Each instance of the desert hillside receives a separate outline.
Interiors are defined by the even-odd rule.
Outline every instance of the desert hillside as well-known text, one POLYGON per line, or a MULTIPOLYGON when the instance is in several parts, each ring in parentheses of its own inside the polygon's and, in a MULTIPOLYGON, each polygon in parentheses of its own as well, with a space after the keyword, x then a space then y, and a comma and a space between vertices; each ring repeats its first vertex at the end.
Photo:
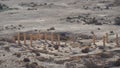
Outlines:
POLYGON ((120 0, 0 0, 0 68, 120 68, 120 0))

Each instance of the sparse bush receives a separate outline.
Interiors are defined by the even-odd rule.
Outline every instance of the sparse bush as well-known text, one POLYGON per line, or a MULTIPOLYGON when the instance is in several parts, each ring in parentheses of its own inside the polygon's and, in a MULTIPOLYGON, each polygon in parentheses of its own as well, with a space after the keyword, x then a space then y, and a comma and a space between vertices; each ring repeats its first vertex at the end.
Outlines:
POLYGON ((30 59, 28 58, 24 58, 23 61, 26 62, 30 62, 30 59))
POLYGON ((116 6, 120 6, 120 0, 114 0, 114 3, 112 3, 116 6))
POLYGON ((98 28, 96 29, 100 30, 102 29, 98 28))
POLYGON ((58 45, 54 45, 54 47, 57 51, 59 48, 59 46, 58 45))
POLYGON ((113 54, 109 53, 101 53, 98 55, 102 58, 109 58, 113 57, 113 54))
POLYGON ((88 53, 90 51, 89 48, 85 48, 84 50, 83 48, 81 52, 84 53, 88 53))
POLYGON ((57 64, 64 64, 65 62, 69 62, 73 60, 71 59, 66 59, 64 60, 55 60, 54 62, 57 64))
POLYGON ((94 34, 93 30, 92 32, 91 30, 91 34, 94 34))
POLYGON ((120 17, 117 17, 114 19, 115 21, 114 25, 120 25, 120 17))
POLYGON ((0 11, 3 11, 9 9, 9 7, 7 5, 0 3, 0 11))
POLYGON ((50 27, 52 28, 46 29, 48 30, 46 31, 55 30, 55 27, 50 27))
POLYGON ((4 50, 8 52, 10 52, 10 47, 8 46, 3 48, 5 49, 4 50))
POLYGON ((2 45, 6 45, 5 44, 4 42, 0 42, 0 46, 2 45))
POLYGON ((83 39, 92 39, 92 36, 84 34, 80 34, 79 37, 83 39))
POLYGON ((120 59, 119 59, 113 64, 116 66, 120 66, 120 59))
POLYGON ((31 63, 27 63, 25 67, 28 68, 44 68, 46 67, 40 66, 39 66, 37 62, 33 62, 31 63))
POLYGON ((35 52, 36 56, 40 56, 40 53, 39 52, 35 52))
MULTIPOLYGON (((7 38, 0 38, 0 41, 9 42, 9 43, 13 43, 15 42, 11 39, 7 38)), ((2 43, 1 44, 2 46, 2 43)))
POLYGON ((110 34, 114 35, 114 31, 110 31, 110 34))
POLYGON ((37 57, 37 60, 44 62, 53 62, 54 60, 54 58, 50 57, 49 58, 43 57, 37 57))
POLYGON ((12 55, 14 55, 19 58, 21 57, 21 53, 15 53, 12 55))
POLYGON ((84 59, 83 61, 85 66, 88 68, 98 68, 98 67, 93 60, 89 59, 84 59))
POLYGON ((22 27, 21 23, 20 25, 17 26, 22 27))
POLYGON ((42 57, 40 57, 36 58, 40 61, 44 62, 48 60, 48 58, 42 57))
POLYGON ((68 63, 65 64, 65 68, 76 68, 77 65, 74 63, 70 63, 72 62, 68 63))

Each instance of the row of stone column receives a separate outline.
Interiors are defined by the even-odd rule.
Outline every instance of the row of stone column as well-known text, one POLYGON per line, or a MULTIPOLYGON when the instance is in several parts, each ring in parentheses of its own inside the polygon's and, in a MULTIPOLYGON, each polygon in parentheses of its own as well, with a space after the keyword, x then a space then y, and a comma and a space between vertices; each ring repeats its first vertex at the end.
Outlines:
MULTIPOLYGON (((41 38, 41 34, 39 33, 35 35, 33 34, 29 34, 30 42, 31 47, 32 46, 34 38, 36 40, 40 40, 41 38)), ((109 36, 107 32, 102 38, 103 46, 107 45, 105 44, 108 43, 109 43, 109 36)), ((21 43, 21 36, 20 32, 18 32, 17 39, 18 42, 17 42, 19 46, 21 43)), ((26 39, 27 41, 26 37, 27 39, 27 34, 25 32, 23 35, 24 43, 25 46, 27 44, 26 39)), ((51 41, 50 39, 52 45, 53 43, 54 45, 54 39, 55 41, 54 34, 52 31, 51 34, 50 37, 51 35, 51 41)), ((119 41, 118 34, 116 34, 116 36, 115 40, 116 46, 119 46, 119 41)), ((57 35, 57 45, 61 45, 60 44, 61 39, 60 41, 60 35, 58 33, 57 35)), ((48 34, 45 32, 43 36, 44 36, 44 39, 46 43, 48 39, 48 34)), ((97 35, 93 34, 93 44, 96 45, 96 39, 97 41, 96 37, 96 36, 97 35)), ((15 38, 14 37, 14 42, 16 42, 15 38)))
MULTIPOLYGON (((105 44, 108 43, 109 43, 109 36, 107 32, 102 38, 103 46, 107 45, 105 44)), ((116 34, 116 36, 115 40, 116 46, 119 46, 119 41, 118 34, 116 34)), ((93 34, 93 44, 96 45, 96 39, 97 41, 96 37, 96 36, 97 35, 93 34)))
MULTIPOLYGON (((34 38, 35 40, 39 40, 42 39, 41 36, 41 34, 39 33, 37 34, 33 35, 35 34, 29 34, 30 44, 30 46, 32 46, 34 38)), ((20 32, 18 32, 17 37, 17 44, 20 45, 21 43, 21 36, 20 32)), ((23 34, 22 34, 24 41, 24 45, 28 44, 27 43, 27 34, 25 33, 23 34)), ((54 34, 52 31, 50 36, 51 38, 50 42, 51 40, 51 44, 54 44, 54 39, 55 41, 54 34)), ((57 34, 57 39, 56 42, 57 40, 57 45, 60 46, 60 34, 57 34)), ((46 43, 48 39, 48 34, 45 32, 43 36, 44 36, 44 39, 46 43)), ((16 40, 15 37, 13 37, 13 40, 16 44, 16 40)))

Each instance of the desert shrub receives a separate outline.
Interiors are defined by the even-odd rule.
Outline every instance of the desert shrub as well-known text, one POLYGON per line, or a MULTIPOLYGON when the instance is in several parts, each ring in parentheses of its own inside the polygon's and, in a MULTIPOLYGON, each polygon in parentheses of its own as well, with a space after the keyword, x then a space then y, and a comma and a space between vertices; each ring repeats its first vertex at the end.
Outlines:
MULTIPOLYGON (((9 38, 0 38, 0 41, 4 41, 7 42, 12 43, 15 42, 11 39, 9 38)), ((1 46, 2 44, 3 43, 0 44, 1 46)))
POLYGON ((65 68, 78 68, 75 66, 78 66, 74 63, 70 63, 72 62, 68 63, 65 63, 65 68))
POLYGON ((26 62, 30 62, 30 59, 28 58, 24 58, 23 61, 26 62))
POLYGON ((86 21, 87 24, 94 24, 98 22, 95 17, 93 18, 91 18, 86 21))
POLYGON ((12 55, 14 55, 19 58, 21 57, 21 53, 15 53, 12 55))
POLYGON ((98 68, 98 67, 95 62, 91 59, 84 59, 83 61, 85 66, 88 68, 98 68))
POLYGON ((10 48, 11 47, 7 46, 3 48, 5 49, 4 50, 8 52, 10 52, 10 48))
POLYGON ((37 57, 37 60, 44 62, 53 62, 54 60, 54 58, 50 57, 49 58, 43 57, 37 57))
POLYGON ((2 45, 6 45, 5 44, 4 42, 0 42, 0 46, 2 45))
POLYGON ((39 52, 35 52, 36 56, 40 56, 41 54, 39 52))
POLYGON ((79 37, 83 39, 92 39, 92 36, 84 34, 80 34, 79 37))
POLYGON ((27 68, 46 68, 37 64, 39 63, 35 62, 31 62, 33 63, 28 63, 24 66, 27 68))
POLYGON ((54 60, 54 63, 59 64, 64 64, 64 63, 72 61, 72 59, 66 59, 62 60, 54 60))
POLYGON ((120 25, 120 17, 117 17, 114 19, 115 21, 114 25, 120 25))
POLYGON ((48 30, 46 31, 55 30, 55 27, 50 27, 52 28, 46 29, 48 30))
POLYGON ((119 60, 115 61, 114 65, 116 66, 120 66, 120 59, 117 59, 119 60))
POLYGON ((112 3, 116 6, 120 6, 120 0, 114 0, 114 3, 112 3))
POLYGON ((87 53, 90 52, 89 48, 85 48, 84 50, 83 48, 81 52, 83 53, 87 53))
POLYGON ((109 58, 113 57, 113 54, 111 53, 101 53, 98 55, 102 58, 109 58))
POLYGON ((3 11, 9 9, 9 7, 7 5, 0 3, 0 11, 3 11))
POLYGON ((110 31, 111 34, 115 33, 113 32, 115 31, 110 31))

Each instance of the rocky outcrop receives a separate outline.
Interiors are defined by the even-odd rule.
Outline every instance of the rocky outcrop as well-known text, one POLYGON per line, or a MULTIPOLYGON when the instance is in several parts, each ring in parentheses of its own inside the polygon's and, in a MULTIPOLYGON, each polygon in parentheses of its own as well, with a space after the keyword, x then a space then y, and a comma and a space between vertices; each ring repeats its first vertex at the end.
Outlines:
POLYGON ((86 24, 92 24, 96 25, 109 24, 113 24, 111 23, 113 19, 114 18, 107 16, 103 16, 101 17, 96 15, 90 14, 79 14, 81 15, 73 16, 69 16, 64 19, 66 22, 71 23, 76 23, 85 25, 86 24))

